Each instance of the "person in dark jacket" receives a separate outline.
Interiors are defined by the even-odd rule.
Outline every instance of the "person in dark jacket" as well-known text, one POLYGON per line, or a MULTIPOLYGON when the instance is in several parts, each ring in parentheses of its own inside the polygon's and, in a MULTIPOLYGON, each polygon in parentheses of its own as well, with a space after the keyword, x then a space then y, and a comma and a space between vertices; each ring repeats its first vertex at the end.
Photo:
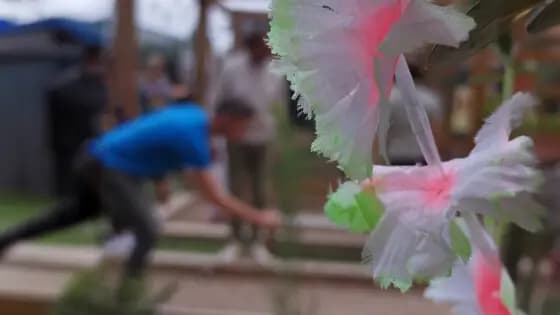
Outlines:
POLYGON ((85 49, 80 65, 65 72, 51 87, 48 93, 48 114, 50 126, 50 143, 53 154, 57 193, 62 196, 69 193, 71 184, 69 168, 79 149, 85 141, 99 134, 100 130, 100 120, 107 101, 107 89, 104 77, 104 67, 101 47, 93 46, 85 49))

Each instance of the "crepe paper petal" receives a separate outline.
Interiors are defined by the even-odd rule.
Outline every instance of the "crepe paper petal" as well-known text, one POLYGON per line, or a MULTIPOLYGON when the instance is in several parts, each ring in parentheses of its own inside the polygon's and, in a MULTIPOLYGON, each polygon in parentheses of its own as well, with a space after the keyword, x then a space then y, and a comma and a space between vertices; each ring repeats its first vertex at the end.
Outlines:
POLYGON ((297 96, 302 95, 301 110, 316 121, 317 140, 312 145, 313 150, 338 163, 339 167, 352 179, 362 180, 370 176, 374 142, 378 135, 380 153, 386 158, 386 139, 389 112, 386 100, 392 88, 397 60, 400 55, 417 48, 424 43, 441 43, 455 46, 467 38, 469 32, 474 26, 472 19, 450 9, 437 6, 426 0, 376 0, 372 1, 352 0, 274 0, 272 6, 269 42, 297 96), (408 41, 398 40, 401 35, 415 39, 408 41))
POLYGON ((439 304, 446 303, 453 305, 453 313, 456 315, 481 315, 478 304, 476 299, 474 282, 472 278, 471 270, 467 264, 462 262, 456 262, 450 277, 436 279, 431 281, 429 286, 423 296, 439 304))
POLYGON ((380 50, 389 55, 398 55, 404 51, 409 52, 422 47, 427 44, 438 44, 450 47, 458 47, 462 41, 467 40, 470 31, 476 27, 476 23, 473 19, 458 11, 451 6, 441 6, 428 1, 412 1, 399 21, 392 27, 391 31, 381 46, 380 50), (401 46, 406 45, 404 49, 401 46))
POLYGON ((397 65, 396 74, 395 76, 397 85, 403 96, 408 118, 420 149, 427 163, 434 166, 441 167, 441 160, 435 141, 428 116, 425 108, 419 103, 413 79, 405 59, 404 56, 400 56, 397 65))
POLYGON ((516 110, 506 109, 528 108, 533 102, 532 98, 515 95, 512 100, 524 99, 525 103, 520 105, 515 101, 505 102, 487 122, 490 126, 484 126, 482 130, 495 130, 488 135, 494 138, 493 145, 474 151, 466 157, 445 162, 438 166, 384 166, 376 165, 374 175, 362 183, 362 191, 375 194, 384 208, 383 217, 373 230, 364 248, 364 258, 370 265, 373 276, 383 287, 392 284, 404 290, 418 277, 431 277, 448 273, 457 257, 465 259, 469 256, 467 243, 489 259, 496 259, 495 254, 496 249, 480 221, 480 215, 493 217, 505 222, 512 222, 531 230, 537 230, 541 225, 540 220, 543 210, 533 199, 531 195, 536 190, 541 174, 537 169, 531 140, 523 136, 508 140, 512 127, 512 123, 519 114, 516 110), (465 228, 466 237, 454 226, 458 215, 465 228))
POLYGON ((494 148, 496 146, 504 146, 509 140, 509 136, 512 130, 520 125, 524 116, 530 108, 532 108, 538 101, 534 96, 528 93, 518 93, 486 119, 485 123, 476 135, 475 140, 476 146, 473 153, 494 148))
MULTIPOLYGON (((432 280, 424 296, 438 303, 451 303, 455 315, 518 315, 522 313, 516 307, 515 288, 507 272, 500 261, 498 252, 494 251, 489 255, 476 250, 473 256, 467 264, 461 261, 456 262, 450 277, 432 280)), ((490 236, 483 231, 481 237, 491 240, 490 236)), ((496 248, 495 244, 491 243, 490 247, 496 248)))

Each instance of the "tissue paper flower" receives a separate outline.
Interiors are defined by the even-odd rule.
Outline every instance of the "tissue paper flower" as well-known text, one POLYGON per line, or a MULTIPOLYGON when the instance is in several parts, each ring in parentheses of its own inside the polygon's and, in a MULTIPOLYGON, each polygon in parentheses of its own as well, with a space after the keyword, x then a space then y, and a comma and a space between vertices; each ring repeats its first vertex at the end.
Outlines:
MULTIPOLYGON (((301 95, 300 108, 310 117, 315 117, 316 122, 317 138, 311 148, 336 161, 350 178, 363 179, 371 175, 372 151, 375 135, 379 135, 380 152, 385 153, 385 139, 389 122, 389 111, 387 99, 390 94, 398 58, 404 53, 412 51, 427 43, 457 46, 468 37, 468 32, 476 26, 472 19, 448 7, 443 7, 426 0, 273 0, 269 41, 273 53, 279 57, 279 69, 286 74, 296 95, 301 95)), ((422 130, 421 136, 428 138, 431 133, 429 129, 422 130)))
MULTIPOLYGON (((483 253, 479 251, 475 251, 474 255, 467 264, 461 261, 457 262, 450 277, 433 280, 425 293, 426 297, 438 303, 448 303, 453 306, 453 310, 456 315, 520 315, 523 313, 517 309, 515 289, 511 279, 500 261, 498 253, 493 245, 494 250, 490 253, 483 253)), ((482 235, 489 240, 488 235, 482 235)))
POLYGON ((464 256, 464 243, 472 244, 484 252, 490 252, 480 234, 473 232, 468 240, 453 224, 454 218, 461 215, 470 229, 477 229, 478 215, 487 215, 502 221, 513 222, 530 231, 534 231, 540 228, 539 214, 544 210, 530 197, 539 184, 540 174, 535 168, 536 160, 532 151, 533 145, 530 138, 523 136, 510 140, 509 135, 514 125, 520 122, 524 112, 535 103, 535 99, 528 94, 519 93, 499 108, 486 122, 475 138, 476 146, 467 157, 427 166, 375 166, 374 176, 363 182, 361 193, 369 191, 380 202, 360 203, 358 207, 348 208, 348 200, 352 198, 347 196, 342 201, 341 194, 349 195, 343 191, 332 194, 327 206, 327 215, 338 224, 344 225, 340 218, 355 216, 347 213, 359 209, 361 213, 370 213, 367 218, 380 217, 379 222, 371 222, 366 225, 374 228, 364 250, 364 257, 370 262, 374 278, 384 287, 392 284, 404 290, 411 286, 413 278, 441 276, 448 273, 458 255, 464 256))

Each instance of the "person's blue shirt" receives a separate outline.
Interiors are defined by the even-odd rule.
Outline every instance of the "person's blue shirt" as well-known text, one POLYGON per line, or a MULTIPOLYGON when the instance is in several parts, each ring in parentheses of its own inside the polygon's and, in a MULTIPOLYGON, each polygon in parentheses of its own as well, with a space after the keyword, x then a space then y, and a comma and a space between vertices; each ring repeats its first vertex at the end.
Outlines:
POLYGON ((160 110, 153 112, 135 120, 127 122, 92 142, 90 152, 103 166, 121 171, 134 176, 143 177, 152 177, 161 176, 171 171, 187 168, 202 169, 207 168, 211 162, 210 151, 210 129, 208 117, 204 110, 192 103, 186 104, 172 104, 160 110))

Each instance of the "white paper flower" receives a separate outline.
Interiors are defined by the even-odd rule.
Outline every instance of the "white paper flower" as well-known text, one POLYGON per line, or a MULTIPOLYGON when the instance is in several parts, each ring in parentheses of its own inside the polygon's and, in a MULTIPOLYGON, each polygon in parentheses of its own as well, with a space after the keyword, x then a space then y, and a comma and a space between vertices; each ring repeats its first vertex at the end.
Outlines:
POLYGON ((516 297, 514 285, 505 268, 501 264, 497 250, 487 234, 482 234, 490 241, 490 246, 494 248, 492 252, 484 254, 477 250, 467 264, 461 261, 456 262, 450 277, 432 280, 424 296, 438 303, 447 303, 452 305, 455 315, 519 315, 523 313, 516 308, 516 297))
MULTIPOLYGON (((454 218, 462 216, 470 229, 477 229, 478 214, 490 216, 502 221, 510 221, 530 231, 538 230, 541 226, 538 216, 544 210, 530 197, 539 184, 540 174, 535 168, 536 160, 532 152, 533 144, 530 138, 523 136, 510 140, 509 135, 514 125, 519 122, 524 112, 535 103, 535 99, 528 94, 519 93, 503 105, 489 118, 476 137, 476 146, 467 157, 433 165, 404 167, 398 166, 375 166, 374 176, 362 183, 364 190, 374 193, 384 209, 384 214, 374 229, 364 249, 364 256, 371 264, 373 276, 384 286, 392 284, 404 290, 408 289, 415 277, 433 277, 447 274, 457 257, 457 249, 451 237, 454 218)), ((469 242, 484 252, 491 252, 480 233, 472 232, 469 242)))
MULTIPOLYGON (((448 7, 442 7, 425 0, 273 0, 271 15, 272 19, 269 41, 273 51, 280 59, 279 67, 288 77, 296 94, 303 96, 300 108, 308 115, 316 118, 317 138, 313 145, 313 149, 336 161, 349 177, 362 180, 371 174, 372 148, 376 133, 378 133, 381 151, 385 153, 385 139, 389 122, 389 111, 387 99, 392 87, 398 58, 404 53, 409 52, 427 43, 434 43, 451 46, 456 46, 468 37, 468 32, 476 26, 472 19, 448 7)), ((426 124, 420 136, 428 139, 431 132, 426 124)), ((423 116, 410 117, 421 120, 423 116)), ((401 84, 398 77, 395 84, 401 84)))

